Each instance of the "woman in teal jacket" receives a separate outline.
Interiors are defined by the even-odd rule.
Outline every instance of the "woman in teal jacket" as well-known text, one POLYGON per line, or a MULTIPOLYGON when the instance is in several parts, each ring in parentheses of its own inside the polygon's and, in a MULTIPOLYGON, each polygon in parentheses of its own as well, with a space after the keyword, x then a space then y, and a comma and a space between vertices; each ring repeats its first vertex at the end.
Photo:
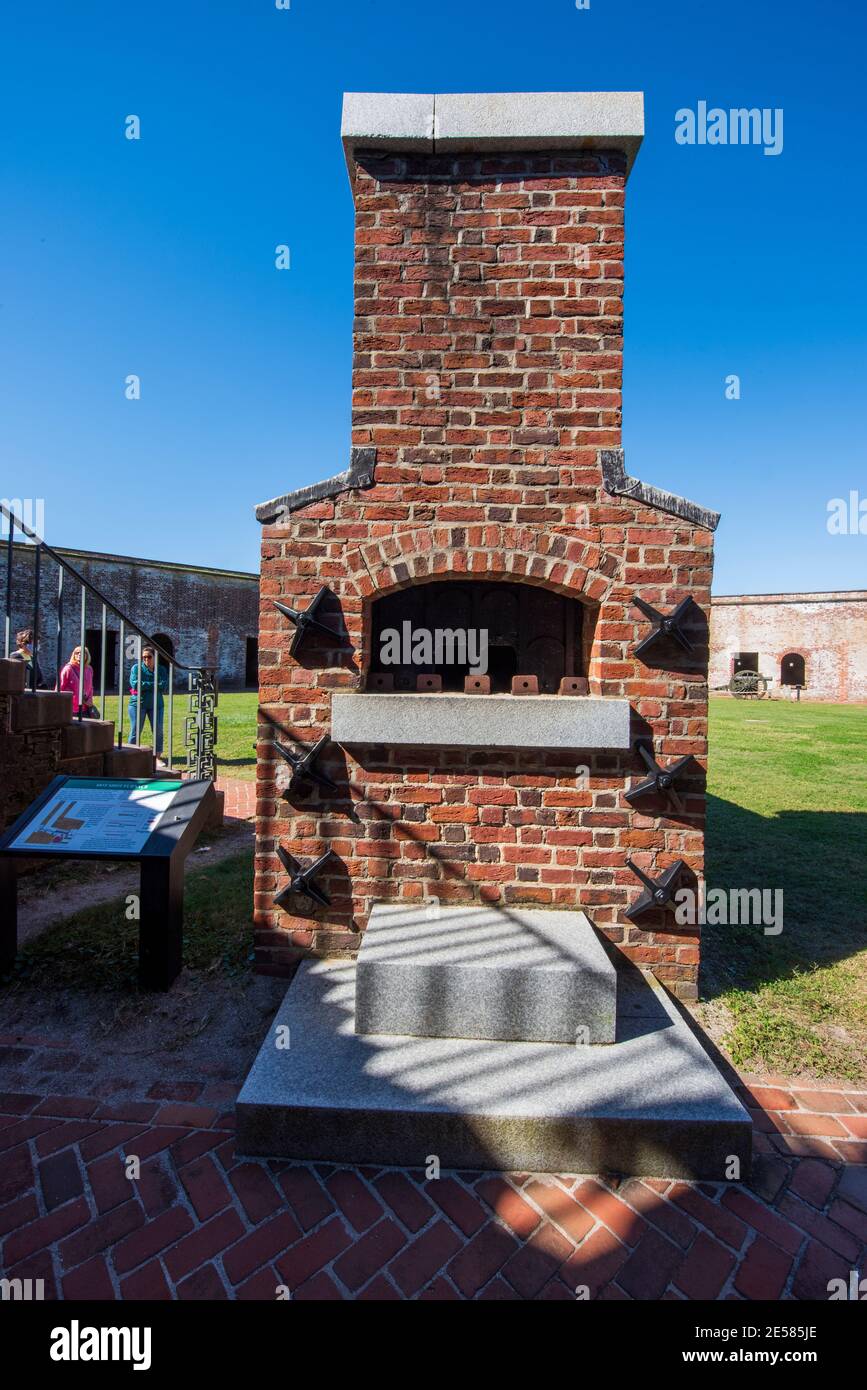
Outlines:
MULTIPOLYGON (((130 726, 129 743, 137 744, 136 725, 139 720, 140 733, 144 732, 145 721, 150 720, 153 734, 154 691, 155 681, 155 653, 153 647, 145 646, 141 653, 141 666, 136 662, 131 667, 129 710, 130 726), (139 699, 141 699, 141 710, 139 715, 138 708, 139 699)), ((168 686, 168 665, 164 663, 159 666, 157 680, 156 707, 156 726, 154 751, 158 756, 163 751, 163 728, 164 694, 168 686)))

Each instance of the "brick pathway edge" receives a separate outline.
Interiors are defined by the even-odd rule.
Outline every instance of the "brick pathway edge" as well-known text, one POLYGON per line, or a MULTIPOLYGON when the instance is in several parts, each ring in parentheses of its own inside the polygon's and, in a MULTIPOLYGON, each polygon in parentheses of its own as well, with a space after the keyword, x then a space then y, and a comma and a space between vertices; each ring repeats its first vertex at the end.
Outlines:
POLYGON ((807 1090, 780 1082, 741 1086, 755 1124, 755 1170, 744 1185, 520 1173, 442 1172, 439 1177, 408 1169, 249 1160, 235 1154, 231 1086, 193 1081, 156 1086, 141 1101, 10 1093, 0 1095, 0 1269, 4 1278, 41 1280, 45 1299, 80 1300, 585 1300, 828 1300, 838 1285, 850 1288, 867 1255, 867 1092, 807 1090))

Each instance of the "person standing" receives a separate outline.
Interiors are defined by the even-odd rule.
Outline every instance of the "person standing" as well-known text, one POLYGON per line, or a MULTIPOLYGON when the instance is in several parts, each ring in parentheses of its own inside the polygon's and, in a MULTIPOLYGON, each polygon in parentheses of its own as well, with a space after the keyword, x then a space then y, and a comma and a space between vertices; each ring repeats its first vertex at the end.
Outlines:
POLYGON ((32 682, 32 674, 35 670, 36 680, 35 689, 45 689, 45 684, 34 647, 33 630, 28 628, 16 632, 16 651, 10 654, 10 659, 24 663, 27 667, 26 688, 30 689, 32 682))
POLYGON ((168 686, 168 665, 160 665, 157 676, 155 672, 155 652, 152 646, 144 646, 141 653, 141 663, 133 663, 130 674, 130 691, 129 710, 130 726, 129 741, 132 745, 138 742, 136 735, 138 722, 140 734, 144 732, 145 721, 150 719, 154 742, 154 751, 159 756, 163 749, 163 731, 164 693, 168 686), (156 730, 152 727, 156 684, 156 730))
POLYGON ((77 716, 81 707, 83 718, 99 718, 99 712, 93 702, 93 670, 89 650, 77 646, 72 652, 69 662, 62 668, 59 684, 59 690, 71 692, 73 696, 73 715, 77 716), (84 662, 82 675, 82 652, 84 662))

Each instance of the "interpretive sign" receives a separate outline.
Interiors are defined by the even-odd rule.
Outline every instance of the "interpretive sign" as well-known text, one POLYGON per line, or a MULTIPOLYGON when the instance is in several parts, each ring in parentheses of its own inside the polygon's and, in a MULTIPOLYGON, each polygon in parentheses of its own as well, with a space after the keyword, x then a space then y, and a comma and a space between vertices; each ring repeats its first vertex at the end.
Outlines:
POLYGON ((160 778, 113 779, 62 776, 56 777, 32 804, 0 838, 0 974, 12 969, 17 955, 17 876, 15 858, 102 859, 137 861, 141 867, 139 913, 139 983, 146 988, 167 990, 180 971, 182 959, 183 871, 185 857, 214 812, 215 798, 213 782, 160 778))
POLYGON ((63 849, 79 855, 103 855, 107 852, 139 854, 185 784, 179 780, 108 779, 104 780, 70 777, 10 843, 9 848, 29 854, 50 853, 63 849))

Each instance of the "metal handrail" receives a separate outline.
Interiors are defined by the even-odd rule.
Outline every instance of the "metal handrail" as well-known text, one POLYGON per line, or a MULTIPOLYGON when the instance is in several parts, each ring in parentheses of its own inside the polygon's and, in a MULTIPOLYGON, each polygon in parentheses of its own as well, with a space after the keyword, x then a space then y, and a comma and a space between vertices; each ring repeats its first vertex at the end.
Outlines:
MULTIPOLYGON (((157 745, 160 658, 168 664, 168 766, 172 769, 174 671, 186 672, 191 710, 198 711, 202 697, 216 702, 216 673, 213 668, 193 666, 180 661, 142 628, 69 562, 27 525, 4 503, 0 502, 0 515, 5 516, 9 524, 6 570, 6 600, 4 654, 7 658, 11 651, 13 553, 15 528, 35 544, 34 601, 33 633, 34 649, 30 687, 35 690, 37 682, 41 564, 43 552, 58 564, 57 653, 56 684, 61 679, 63 576, 68 575, 81 586, 80 646, 84 650, 86 630, 86 595, 91 594, 101 606, 100 699, 104 707, 106 688, 107 612, 111 612, 119 621, 118 644, 118 706, 117 739, 119 748, 123 744, 125 641, 130 633, 136 635, 136 666, 141 674, 143 645, 151 646, 155 652, 153 709, 150 713, 155 753, 157 745)), ((192 725, 196 736, 194 757, 188 749, 187 757, 197 776, 213 776, 213 745, 202 732, 208 721, 191 714, 187 721, 187 730, 192 725)), ((142 691, 140 687, 136 692, 136 717, 135 740, 139 741, 143 716, 142 691)), ((77 719, 82 721, 84 709, 84 664, 82 660, 79 665, 79 693, 77 719)), ((216 742, 216 718, 210 730, 216 742)))
MULTIPOLYGON (((161 646, 100 591, 92 582, 87 579, 45 541, 28 527, 4 504, 0 502, 0 512, 11 522, 8 542, 11 552, 13 531, 16 528, 29 537, 60 566, 93 594, 97 600, 124 622, 125 626, 136 632, 166 660, 182 669, 196 671, 209 669, 181 663, 161 646)), ((9 601, 7 589, 7 609, 9 601)))

